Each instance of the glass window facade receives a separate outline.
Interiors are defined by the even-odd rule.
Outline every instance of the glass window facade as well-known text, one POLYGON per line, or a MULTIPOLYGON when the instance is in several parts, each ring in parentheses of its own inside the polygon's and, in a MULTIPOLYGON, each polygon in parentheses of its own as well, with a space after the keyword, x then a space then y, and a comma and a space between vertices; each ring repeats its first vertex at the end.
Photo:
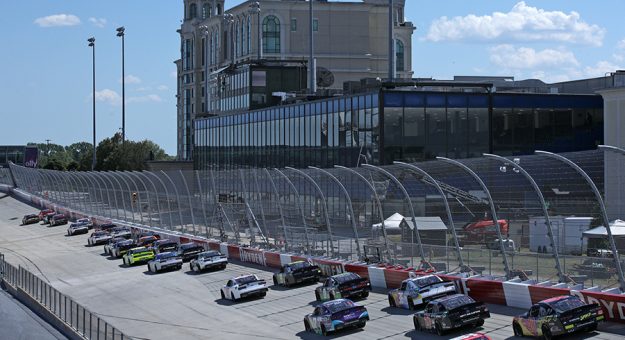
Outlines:
POLYGON ((278 18, 271 15, 264 18, 262 27, 263 41, 263 51, 266 53, 280 53, 280 22, 278 18))
MULTIPOLYGON (((195 146, 193 150, 196 169, 231 169, 249 167, 282 167, 289 166, 301 168, 309 166, 331 167, 336 164, 353 167, 361 163, 388 164, 395 160, 414 162, 441 156, 456 158, 477 157, 486 152, 507 156, 531 153, 538 149, 556 152, 588 150, 603 142, 603 99, 597 95, 564 95, 398 91, 383 91, 362 95, 340 97, 246 112, 240 114, 199 119, 195 121, 195 146)), ((261 81, 252 75, 252 83, 261 81)))

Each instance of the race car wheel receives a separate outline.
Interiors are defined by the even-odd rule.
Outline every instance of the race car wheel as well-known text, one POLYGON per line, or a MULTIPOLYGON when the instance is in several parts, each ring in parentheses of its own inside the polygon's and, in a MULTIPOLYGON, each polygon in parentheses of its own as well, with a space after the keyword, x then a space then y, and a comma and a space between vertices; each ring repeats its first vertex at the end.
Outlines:
POLYGON ((316 301, 321 301, 321 299, 320 295, 318 291, 315 291, 315 295, 316 301))
POLYGON ((311 330, 311 328, 307 320, 304 320, 305 330, 305 331, 310 332, 311 330))
POLYGON ((551 332, 549 328, 547 327, 542 327, 543 338, 546 340, 551 340, 553 337, 551 332))
POLYGON ((236 301, 235 297, 233 293, 231 293, 231 299, 232 301, 236 301))
POLYGON ((181 270, 182 268, 182 264, 181 264, 177 266, 177 270, 181 270))
POLYGON ((329 299, 331 300, 335 300, 335 296, 333 292, 330 292, 329 295, 329 299))
POLYGON ((513 325, 513 329, 514 335, 518 337, 522 337, 523 335, 522 329, 518 323, 514 323, 513 325))
POLYGON ((221 299, 223 300, 227 299, 225 297, 225 295, 223 291, 220 291, 221 295, 221 299))
POLYGON ((128 266, 126 259, 124 258, 123 260, 123 264, 126 266, 128 266))
POLYGON ((264 292, 260 293, 260 295, 261 297, 265 297, 266 296, 266 292, 264 292))
POLYGON ((388 296, 389 306, 392 307, 396 307, 395 301, 393 297, 392 296, 388 296))
POLYGON ((363 298, 367 298, 369 296, 369 292, 368 291, 364 291, 366 292, 362 293, 361 297, 363 298))
POLYGON ((327 336, 329 333, 326 329, 325 325, 322 324, 321 327, 321 331, 323 336, 327 336))
POLYGON ((226 266, 228 265, 224 264, 221 266, 221 269, 226 269, 226 266))
POLYGON ((597 330, 597 328, 598 324, 595 322, 586 329, 587 332, 593 332, 597 330))
POLYGON ((415 318, 413 316, 413 320, 414 326, 416 331, 421 331, 421 327, 419 321, 415 318))
POLYGON ((408 309, 411 310, 415 309, 414 303, 412 299, 410 298, 408 298, 408 309))
POLYGON ((273 283, 276 287, 278 284, 278 282, 275 276, 273 278, 273 283))
POLYGON ((357 328, 364 328, 366 325, 366 321, 361 321, 363 322, 358 323, 357 328))
POLYGON ((482 327, 484 324, 484 319, 479 319, 476 323, 476 327, 482 327))
POLYGON ((435 325, 436 334, 440 336, 443 336, 445 332, 444 331, 441 325, 437 322, 435 325))

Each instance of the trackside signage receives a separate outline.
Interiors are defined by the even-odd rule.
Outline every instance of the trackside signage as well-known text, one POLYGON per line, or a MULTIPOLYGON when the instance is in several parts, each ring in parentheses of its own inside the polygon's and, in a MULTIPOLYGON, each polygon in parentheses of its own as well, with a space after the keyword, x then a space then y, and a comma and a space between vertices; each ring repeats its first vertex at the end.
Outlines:
POLYGON ((263 252, 259 250, 255 250, 246 248, 240 248, 240 260, 243 262, 258 264, 262 266, 267 266, 266 264, 266 260, 263 252))
POLYGON ((608 319, 621 322, 625 322, 625 295, 620 295, 600 293, 584 291, 571 290, 570 294, 578 297, 588 303, 596 303, 601 306, 608 319))

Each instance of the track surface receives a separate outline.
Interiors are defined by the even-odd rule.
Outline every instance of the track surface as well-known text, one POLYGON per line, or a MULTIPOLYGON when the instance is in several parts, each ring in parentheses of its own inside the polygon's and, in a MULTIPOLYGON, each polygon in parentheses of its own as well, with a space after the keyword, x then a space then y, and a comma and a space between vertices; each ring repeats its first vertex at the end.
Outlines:
MULTIPOLYGON (((61 292, 68 295, 128 335, 141 339, 190 339, 194 338, 263 339, 319 339, 323 337, 303 331, 303 316, 312 312, 314 304, 314 284, 288 289, 272 286, 265 298, 234 303, 220 300, 220 287, 232 276, 247 273, 255 273, 270 282, 272 273, 262 268, 240 263, 231 263, 226 270, 193 275, 187 265, 180 271, 151 275, 145 265, 127 268, 118 260, 103 256, 103 247, 85 247, 87 235, 65 237, 66 226, 50 228, 41 225, 19 226, 21 216, 37 210, 9 197, 2 197, 0 201, 0 252, 4 253, 7 261, 15 265, 21 265, 50 283, 61 292)), ((440 337, 427 333, 416 332, 413 327, 411 312, 396 308, 389 308, 385 291, 371 293, 368 299, 359 302, 368 308, 371 318, 364 329, 340 333, 329 338, 362 339, 446 339, 476 330, 463 330, 440 337)), ((514 308, 490 305, 491 317, 479 331, 486 333, 494 339, 512 339, 511 317, 524 311, 514 308)), ((600 325, 598 332, 576 335, 571 339, 623 339, 625 328, 617 324, 607 323, 600 325)))

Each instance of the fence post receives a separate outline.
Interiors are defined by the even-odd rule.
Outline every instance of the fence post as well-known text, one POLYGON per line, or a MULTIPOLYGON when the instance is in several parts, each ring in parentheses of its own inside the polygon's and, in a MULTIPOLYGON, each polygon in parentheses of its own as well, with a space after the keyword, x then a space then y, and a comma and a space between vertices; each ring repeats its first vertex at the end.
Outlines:
POLYGON ((4 258, 4 254, 0 253, 0 281, 3 281, 4 279, 5 265, 4 258))

